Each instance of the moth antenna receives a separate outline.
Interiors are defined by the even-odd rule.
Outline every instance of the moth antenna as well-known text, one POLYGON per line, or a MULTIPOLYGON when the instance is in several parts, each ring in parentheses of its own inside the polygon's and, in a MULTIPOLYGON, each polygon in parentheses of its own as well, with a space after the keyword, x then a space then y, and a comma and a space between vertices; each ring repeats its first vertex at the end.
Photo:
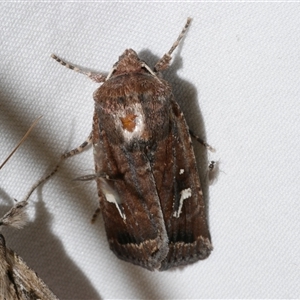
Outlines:
POLYGON ((0 227, 3 226, 7 226, 19 229, 24 227, 28 221, 27 206, 28 202, 26 201, 22 201, 15 204, 0 220, 0 227))
POLYGON ((21 145, 27 138, 30 133, 36 125, 38 122, 42 117, 41 115, 40 117, 39 117, 35 120, 31 126, 22 138, 17 145, 12 151, 2 164, 1 163, 0 170, 7 162, 17 150, 21 145))
MULTIPOLYGON (((7 226, 19 229, 24 227, 28 221, 27 207, 28 201, 27 201, 29 197, 25 200, 17 203, 1 218, 0 219, 0 227, 3 226, 7 226)), ((17 150, 25 140, 26 140, 30 133, 42 117, 43 116, 40 116, 34 121, 23 137, 16 146, 0 167, 0 170, 17 150)))
POLYGON ((79 73, 80 73, 88 77, 92 80, 98 83, 101 83, 105 81, 107 77, 100 73, 97 73, 87 72, 82 69, 75 66, 64 61, 58 57, 54 54, 51 54, 51 57, 57 61, 59 63, 67 68, 79 73))
POLYGON ((186 24, 185 25, 177 39, 173 44, 169 51, 168 51, 167 55, 171 56, 171 55, 173 52, 177 47, 181 41, 185 34, 192 20, 193 19, 189 17, 187 20, 186 24))
POLYGON ((172 58, 171 55, 175 49, 176 49, 183 38, 192 20, 193 19, 189 17, 188 19, 187 17, 187 21, 185 25, 177 39, 173 44, 169 51, 157 62, 154 68, 154 71, 157 72, 163 71, 169 67, 169 62, 170 62, 172 58))

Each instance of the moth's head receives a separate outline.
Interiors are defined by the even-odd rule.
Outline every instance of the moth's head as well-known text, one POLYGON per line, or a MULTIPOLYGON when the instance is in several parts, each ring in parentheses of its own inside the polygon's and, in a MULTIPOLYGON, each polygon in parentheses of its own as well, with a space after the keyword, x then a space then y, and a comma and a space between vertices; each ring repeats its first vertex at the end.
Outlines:
POLYGON ((114 65, 114 70, 113 75, 118 75, 126 73, 139 72, 145 72, 145 63, 140 59, 135 51, 131 49, 126 49, 122 55, 120 56, 118 61, 114 65))

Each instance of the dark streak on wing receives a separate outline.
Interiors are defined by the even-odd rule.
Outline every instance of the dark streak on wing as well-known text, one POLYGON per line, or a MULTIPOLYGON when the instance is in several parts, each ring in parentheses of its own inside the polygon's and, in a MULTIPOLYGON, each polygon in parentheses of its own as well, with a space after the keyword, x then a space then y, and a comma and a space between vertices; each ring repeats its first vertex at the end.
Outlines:
MULTIPOLYGON (((162 263, 161 270, 165 270, 176 266, 183 265, 207 258, 211 252, 212 248, 208 226, 205 214, 205 205, 202 194, 200 181, 197 170, 193 148, 187 125, 178 104, 173 100, 171 100, 171 116, 172 123, 170 131, 169 138, 172 144, 174 163, 173 165, 175 170, 172 174, 174 177, 169 179, 169 183, 172 179, 172 192, 169 198, 161 197, 163 211, 169 239, 169 252, 167 257, 162 263), (174 216, 174 212, 178 210, 180 203, 181 192, 187 189, 191 189, 191 197, 184 200, 181 212, 178 218, 174 216), (185 170, 181 175, 181 170, 185 170), (170 198, 174 195, 174 199, 170 198), (163 202, 165 198, 167 202, 163 202)), ((170 173, 166 173, 166 177, 170 173)))

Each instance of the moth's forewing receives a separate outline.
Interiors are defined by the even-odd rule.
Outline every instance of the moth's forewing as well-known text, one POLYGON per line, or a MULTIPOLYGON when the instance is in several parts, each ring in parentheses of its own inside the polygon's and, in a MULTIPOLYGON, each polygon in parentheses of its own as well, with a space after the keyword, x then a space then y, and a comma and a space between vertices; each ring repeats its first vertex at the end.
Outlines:
POLYGON ((0 289, 1 299, 14 300, 38 300, 36 299, 51 300, 58 299, 49 289, 46 285, 37 275, 34 271, 30 269, 22 259, 13 251, 6 247, 4 236, 0 234, 0 289))
POLYGON ((171 99, 169 104, 171 109, 170 114, 170 126, 167 149, 172 148, 172 161, 169 161, 169 167, 164 173, 165 183, 160 190, 160 199, 169 241, 169 251, 167 257, 163 261, 160 270, 164 270, 176 266, 188 264, 208 257, 212 249, 206 214, 205 204, 203 198, 201 186, 197 170, 195 157, 191 140, 188 128, 182 112, 175 101, 171 99), (166 197, 167 192, 170 192, 169 197, 166 197))
MULTIPOLYGON (((119 198, 119 203, 125 215, 122 217, 116 203, 109 202, 103 191, 100 178, 98 181, 98 186, 100 193, 100 204, 105 224, 108 240, 111 248, 118 257, 152 270, 160 267, 160 262, 166 257, 168 250, 168 244, 161 206, 157 189, 157 185, 152 167, 158 145, 168 133, 168 122, 162 119, 166 114, 168 108, 163 100, 154 95, 153 85, 159 83, 153 76, 146 74, 134 74, 134 76, 119 76, 111 79, 103 84, 94 95, 95 101, 95 110, 93 134, 93 142, 95 150, 95 156, 96 172, 104 172, 112 179, 107 182, 116 193, 115 198, 119 198), (138 133, 126 136, 120 118, 131 114, 137 115, 136 122, 140 123, 141 129, 138 133), (161 116, 161 122, 155 119, 155 116, 161 116), (135 89, 139 89, 137 94, 135 89)), ((163 89, 165 83, 161 83, 163 89)))

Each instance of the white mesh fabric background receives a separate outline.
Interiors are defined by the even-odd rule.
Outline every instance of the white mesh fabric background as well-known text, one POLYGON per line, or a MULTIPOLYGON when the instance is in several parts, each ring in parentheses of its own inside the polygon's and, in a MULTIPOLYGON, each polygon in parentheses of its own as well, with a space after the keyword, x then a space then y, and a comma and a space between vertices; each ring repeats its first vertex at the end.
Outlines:
POLYGON ((6 242, 34 269, 60 299, 170 298, 296 298, 300 296, 299 181, 299 159, 300 17, 299 3, 5 3, 0 6, 1 24, 1 79, 0 98, 1 162, 38 116, 44 116, 26 142, 0 172, 1 215, 12 205, 11 197, 21 200, 32 184, 56 164, 60 154, 77 146, 87 137, 91 129, 93 109, 92 93, 99 86, 81 75, 64 68, 50 58, 51 52, 86 69, 107 73, 126 48, 133 48, 151 67, 168 50, 179 34, 188 16, 193 17, 193 22, 180 48, 173 55, 173 64, 165 76, 172 84, 189 121, 197 127, 198 117, 203 118, 208 141, 218 152, 210 157, 220 159, 221 172, 217 184, 210 188, 209 203, 209 219, 214 250, 208 259, 185 268, 161 273, 148 271, 117 259, 109 249, 101 217, 91 226, 90 219, 98 203, 95 182, 86 184, 71 181, 75 177, 93 172, 93 158, 91 150, 65 162, 57 175, 31 196, 32 222, 21 231, 5 230, 6 242), (194 109, 193 98, 198 102, 201 112, 194 109))

